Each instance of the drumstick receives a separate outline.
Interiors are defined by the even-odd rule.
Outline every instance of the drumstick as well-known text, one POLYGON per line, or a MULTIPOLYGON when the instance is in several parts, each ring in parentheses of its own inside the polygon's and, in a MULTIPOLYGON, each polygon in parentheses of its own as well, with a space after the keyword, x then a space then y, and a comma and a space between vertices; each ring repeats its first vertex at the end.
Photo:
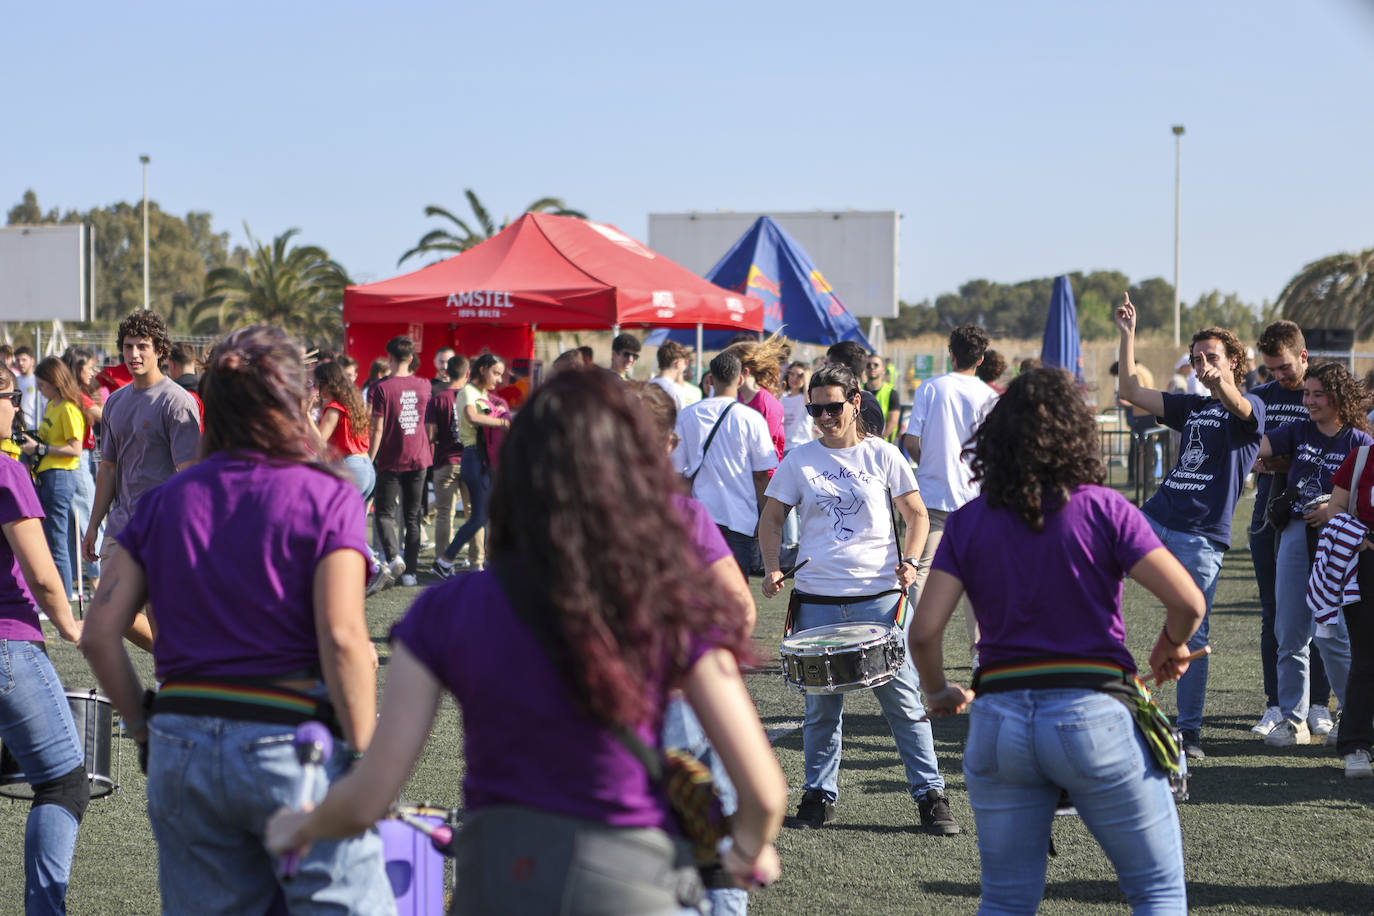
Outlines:
MULTIPOLYGON (((298 790, 294 809, 303 809, 306 803, 313 800, 316 780, 324 777, 323 766, 332 756, 333 738, 327 727, 317 721, 308 721, 297 727, 294 740, 297 756, 304 770, 298 790)), ((286 880, 293 878, 299 865, 299 856, 296 850, 291 850, 282 855, 280 866, 281 877, 286 880)))
POLYGON ((421 818, 407 812, 398 806, 393 806, 392 813, 394 817, 411 827, 428 836, 434 849, 446 857, 451 858, 457 854, 454 845, 455 835, 451 827, 446 824, 432 824, 421 818))
POLYGON ((780 583, 794 576, 796 572, 809 563, 810 558, 807 558, 789 569, 783 572, 783 575, 779 582, 780 583))
MULTIPOLYGON (((1211 654, 1211 646, 1208 644, 1191 653, 1183 659, 1174 659, 1173 661, 1191 662, 1211 654)), ((1158 682, 1153 672, 1143 680, 1147 682, 1153 681, 1158 682)))

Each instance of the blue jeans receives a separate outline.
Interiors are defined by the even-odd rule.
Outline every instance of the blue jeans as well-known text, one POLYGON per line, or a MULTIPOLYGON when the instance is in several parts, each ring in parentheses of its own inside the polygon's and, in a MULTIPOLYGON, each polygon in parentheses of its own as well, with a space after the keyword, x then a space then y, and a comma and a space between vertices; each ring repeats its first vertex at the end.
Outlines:
POLYGON ((1343 614, 1339 614, 1318 634, 1313 614, 1306 602, 1306 588, 1312 561, 1307 541, 1307 526, 1301 518, 1294 518, 1282 532, 1278 545, 1275 582, 1278 704, 1284 716, 1294 722, 1305 721, 1312 696, 1309 691, 1309 645, 1316 639, 1339 703, 1344 708, 1346 683, 1351 662, 1350 645, 1343 614))
POLYGON ((762 562, 761 552, 756 538, 751 535, 738 532, 721 525, 717 527, 740 568, 742 574, 747 578, 762 562))
MULTIPOLYGON (((943 791, 946 785, 939 772, 930 723, 920 720, 925 717, 916 671, 909 656, 894 679, 874 689, 904 764, 910 793, 914 799, 919 799, 931 788, 943 791)), ((819 789, 832 802, 837 799, 842 742, 843 694, 807 694, 805 700, 806 712, 803 731, 805 789, 819 789)), ((802 630, 836 623, 865 622, 893 623, 898 596, 885 596, 842 605, 800 603, 796 617, 796 630, 802 630)))
MULTIPOLYGON (((1266 698, 1266 707, 1279 707, 1277 666, 1278 642, 1275 633, 1275 583, 1277 534, 1271 525, 1250 534, 1249 542, 1261 609, 1261 629, 1260 644, 1263 687, 1266 698)), ((1331 687, 1327 678, 1319 649, 1314 646, 1309 657, 1309 683, 1311 696, 1327 699, 1331 693, 1331 687)), ((1263 513, 1257 512, 1259 526, 1264 524, 1263 513)))
MULTIPOLYGON (((1205 599, 1206 613, 1197 631, 1188 642, 1190 650, 1195 651, 1208 643, 1210 612, 1225 551, 1222 545, 1204 536, 1166 528, 1147 516, 1150 525, 1163 544, 1190 574, 1205 599)), ((1197 741, 1200 736, 1208 673, 1208 657, 1204 656, 1190 663, 1188 670, 1178 682, 1176 699, 1177 707, 1177 727, 1189 737, 1197 741)))
MULTIPOLYGON (((231 914, 265 913, 278 890, 274 860, 261 844, 266 820, 280 806, 294 806, 303 771, 294 749, 294 730, 288 726, 205 716, 159 714, 150 720, 147 811, 158 846, 159 885, 164 913, 231 914)), ((394 914, 395 906, 385 867, 382 843, 374 829, 356 838, 315 843, 301 861, 294 879, 281 885, 292 914, 354 913, 394 914)), ((331 782, 342 774, 347 761, 346 748, 338 748, 325 768, 331 782)), ((314 801, 322 799, 328 786, 317 785, 314 801)))
MULTIPOLYGON (((687 751, 709 766, 717 792, 720 797, 724 814, 732 814, 738 807, 738 795, 721 760, 709 742, 699 721, 689 704, 681 696, 671 698, 665 711, 662 738, 664 747, 680 748, 687 751)), ((714 888, 706 891, 711 903, 711 916, 744 916, 748 907, 748 891, 736 888, 714 888)))
POLYGON ((343 460, 344 465, 352 475, 356 486, 360 492, 364 503, 371 497, 375 486, 376 474, 374 466, 365 453, 346 456, 343 460))
POLYGON ((477 449, 473 448, 465 455, 460 467, 460 478, 466 486, 471 505, 467 507, 468 517, 444 551, 444 557, 452 562, 471 538, 487 524, 491 489, 491 474, 477 456, 477 449))
MULTIPOLYGON (((73 572, 73 579, 76 580, 76 570, 81 569, 82 559, 80 554, 78 541, 84 534, 92 513, 94 500, 95 482, 89 471, 89 466, 84 456, 90 452, 83 452, 81 464, 74 472, 75 491, 72 506, 76 529, 73 537, 67 538, 68 561, 69 567, 73 572)), ((95 563, 85 563, 86 576, 94 580, 99 577, 99 561, 95 563)))
POLYGON ((71 513, 76 494, 76 477, 78 470, 54 469, 39 472, 38 479, 38 493, 45 515, 42 524, 49 548, 55 562, 64 589, 63 594, 70 595, 72 591, 73 566, 69 562, 72 535, 71 513))
MULTIPOLYGON (((32 786, 58 779, 85 763, 66 693, 46 653, 31 642, 0 639, 0 739, 15 758, 32 786)), ((78 821, 68 810, 51 803, 32 808, 27 818, 24 847, 26 913, 65 913, 65 897, 77 837, 78 821)))
POLYGON ((974 811, 982 870, 980 914, 1034 914, 1043 894, 1051 825, 1061 789, 1067 790, 1082 819, 1111 861, 1134 914, 1187 914, 1182 842, 1177 813, 1167 777, 1152 758, 1125 705, 1108 695, 1084 689, 1015 690, 981 695, 969 708, 969 731, 963 766, 970 802, 974 811))

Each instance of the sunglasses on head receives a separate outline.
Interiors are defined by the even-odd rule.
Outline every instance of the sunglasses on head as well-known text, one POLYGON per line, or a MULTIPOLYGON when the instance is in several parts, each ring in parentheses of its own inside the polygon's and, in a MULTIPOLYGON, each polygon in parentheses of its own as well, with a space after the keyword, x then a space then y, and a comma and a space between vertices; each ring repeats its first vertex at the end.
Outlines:
POLYGON ((848 402, 844 401, 823 404, 813 403, 807 405, 807 411, 812 418, 818 419, 824 415, 834 418, 841 416, 843 410, 848 402))

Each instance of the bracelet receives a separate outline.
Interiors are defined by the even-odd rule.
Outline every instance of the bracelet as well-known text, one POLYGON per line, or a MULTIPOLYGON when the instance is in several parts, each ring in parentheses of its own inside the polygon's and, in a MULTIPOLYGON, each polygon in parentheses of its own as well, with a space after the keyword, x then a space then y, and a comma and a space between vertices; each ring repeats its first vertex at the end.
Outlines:
POLYGON ((1187 640, 1174 642, 1167 629, 1167 623, 1161 627, 1161 635, 1164 640, 1176 648, 1182 646, 1187 640))

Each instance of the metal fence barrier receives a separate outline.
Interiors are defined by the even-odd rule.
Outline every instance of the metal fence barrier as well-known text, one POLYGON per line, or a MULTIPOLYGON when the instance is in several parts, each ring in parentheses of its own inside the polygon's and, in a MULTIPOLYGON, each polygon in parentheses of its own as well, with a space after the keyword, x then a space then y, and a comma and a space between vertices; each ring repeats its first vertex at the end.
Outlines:
POLYGON ((1125 489, 1137 506, 1142 505, 1154 492, 1173 464, 1176 445, 1172 430, 1164 426, 1156 425, 1139 431, 1128 429, 1099 429, 1100 455, 1107 472, 1107 485, 1125 489))

